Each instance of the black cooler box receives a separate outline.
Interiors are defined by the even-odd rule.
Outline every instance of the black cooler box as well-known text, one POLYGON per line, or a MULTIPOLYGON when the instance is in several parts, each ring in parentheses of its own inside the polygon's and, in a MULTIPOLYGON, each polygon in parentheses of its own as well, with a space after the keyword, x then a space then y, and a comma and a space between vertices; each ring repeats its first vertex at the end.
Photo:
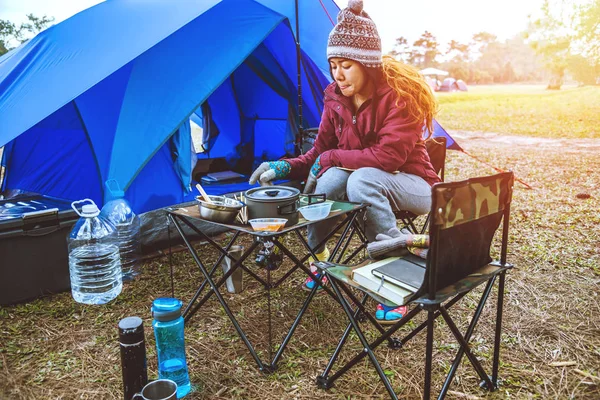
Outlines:
POLYGON ((42 195, 28 195, 0 201, 0 306, 30 300, 48 294, 68 290, 70 286, 67 239, 72 227, 79 217, 71 207, 71 202, 42 195))

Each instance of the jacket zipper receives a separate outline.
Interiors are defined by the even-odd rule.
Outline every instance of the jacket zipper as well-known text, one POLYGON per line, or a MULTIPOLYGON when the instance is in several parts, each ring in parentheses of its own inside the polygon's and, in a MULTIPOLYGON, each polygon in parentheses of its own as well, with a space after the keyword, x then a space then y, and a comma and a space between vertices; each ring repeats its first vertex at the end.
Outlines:
MULTIPOLYGON (((358 131, 356 126, 357 122, 357 114, 365 107, 367 102, 372 102, 371 100, 367 100, 356 112, 357 113, 352 115, 352 122, 353 126, 352 130, 355 135, 361 144, 362 146, 363 142, 361 136, 358 131)), ((340 105, 341 106, 349 110, 349 108, 342 102, 336 99, 331 99, 340 105)), ((340 133, 341 131, 341 124, 340 126, 340 133)))

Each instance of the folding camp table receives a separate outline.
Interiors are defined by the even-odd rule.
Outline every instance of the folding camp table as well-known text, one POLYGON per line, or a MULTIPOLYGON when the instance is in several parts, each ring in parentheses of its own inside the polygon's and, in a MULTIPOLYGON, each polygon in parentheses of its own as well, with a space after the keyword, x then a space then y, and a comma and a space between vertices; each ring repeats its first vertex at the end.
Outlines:
MULTIPOLYGON (((356 236, 360 241, 360 245, 343 260, 344 264, 350 262, 366 247, 367 241, 360 223, 368 205, 348 202, 333 201, 331 211, 327 217, 318 221, 307 221, 301 218, 297 224, 285 228, 278 232, 254 231, 249 225, 235 224, 226 224, 209 221, 201 218, 197 206, 190 206, 168 211, 168 217, 175 227, 204 277, 203 281, 185 309, 183 315, 186 323, 199 309, 214 294, 262 372, 272 372, 276 365, 318 289, 321 280, 311 272, 306 263, 310 256, 316 257, 314 251, 319 248, 337 233, 341 232, 328 260, 340 262, 347 251, 351 240, 356 236), (219 289, 238 268, 242 268, 249 276, 259 282, 266 291, 268 312, 269 344, 269 361, 267 365, 261 360, 221 294, 219 289), (279 286, 298 268, 317 282, 307 296, 294 321, 274 356, 272 352, 271 321, 271 301, 270 290, 279 286), (266 280, 249 266, 244 263, 259 246, 267 255, 277 247, 294 265, 280 278, 273 282, 270 269, 266 267, 266 280), (187 235, 182 228, 182 223, 196 233, 220 254, 211 269, 207 269, 197 251, 193 248, 187 235), (320 243, 312 249, 300 231, 307 226, 328 219, 334 224, 332 232, 320 243), (199 219, 208 223, 220 225, 233 231, 233 235, 224 248, 196 227, 191 221, 199 219), (236 242, 241 233, 252 235, 254 240, 251 246, 245 250, 238 260, 227 253, 236 242), (283 235, 296 235, 303 246, 304 254, 296 255, 284 245, 281 239, 283 235), (225 257, 229 257, 232 263, 231 267, 216 283, 213 275, 225 257), (202 298, 198 300, 206 286, 210 287, 202 298)), ((329 286, 323 286, 324 290, 334 297, 329 286)), ((304 201, 305 196, 300 196, 300 202, 304 201)))

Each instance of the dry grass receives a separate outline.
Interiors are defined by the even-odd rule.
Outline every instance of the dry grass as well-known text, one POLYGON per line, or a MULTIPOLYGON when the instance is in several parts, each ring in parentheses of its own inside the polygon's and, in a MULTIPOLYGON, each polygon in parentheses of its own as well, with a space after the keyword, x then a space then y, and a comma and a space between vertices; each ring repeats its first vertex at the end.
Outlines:
MULTIPOLYGON (((559 398, 596 399, 600 397, 600 310, 598 298, 600 278, 600 215, 598 206, 600 179, 599 140, 589 140, 585 146, 575 147, 542 140, 528 145, 514 145, 496 136, 494 140, 461 132, 453 132, 468 151, 501 168, 513 169, 517 175, 536 189, 530 191, 516 184, 512 214, 509 258, 516 266, 507 279, 500 373, 502 383, 499 391, 489 394, 478 388, 476 375, 465 360, 458 371, 449 398, 559 398), (592 195, 589 199, 576 198, 581 193, 592 195), (559 366, 568 361, 575 365, 559 366)), ((122 397, 119 352, 116 323, 124 316, 138 315, 145 319, 149 377, 156 378, 156 357, 149 309, 152 299, 169 294, 169 256, 165 256, 145 262, 142 278, 126 286, 120 297, 110 305, 91 307, 74 304, 68 292, 18 306, 0 308, 0 399, 118 399, 122 397)), ((278 370, 270 375, 260 373, 217 302, 213 300, 191 320, 186 329, 188 359, 192 380, 197 389, 189 399, 234 398, 238 399, 283 398, 385 398, 385 391, 368 361, 360 363, 328 391, 319 390, 313 381, 323 369, 346 323, 339 308, 326 294, 315 298, 283 357, 278 370)), ((393 385, 403 398, 416 398, 421 395, 424 364, 424 337, 420 334, 402 350, 396 351, 381 347, 377 352, 393 385)), ((256 284, 246 279, 247 289, 241 295, 226 295, 236 315, 263 356, 267 357, 266 299, 256 284)), ((280 339, 306 296, 298 287, 303 276, 298 272, 278 290, 272 291, 274 338, 280 339)), ((173 255, 176 278, 176 296, 190 299, 199 281, 199 274, 190 256, 182 252, 173 255)), ((438 323, 434 345, 434 381, 438 390, 441 377, 450 364, 456 348, 445 325, 438 323)), ((447 181, 492 173, 491 169, 459 152, 449 152, 447 181)), ((492 298, 473 337, 474 351, 488 368, 493 345, 492 326, 484 322, 493 313, 492 298)), ((452 312, 463 331, 469 322, 461 311, 471 311, 478 299, 474 294, 452 312)), ((212 262, 216 255, 204 245, 198 245, 201 256, 212 262)), ((356 351, 361 347, 354 336, 347 347, 356 351)))

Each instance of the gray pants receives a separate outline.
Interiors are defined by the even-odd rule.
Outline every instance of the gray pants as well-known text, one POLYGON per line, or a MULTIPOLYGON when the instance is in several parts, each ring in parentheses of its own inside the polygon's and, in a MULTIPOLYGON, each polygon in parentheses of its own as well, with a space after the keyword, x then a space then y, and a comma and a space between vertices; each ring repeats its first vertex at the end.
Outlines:
MULTIPOLYGON (((425 214, 430 211, 431 203, 431 186, 419 176, 403 173, 392 174, 376 168, 361 168, 353 172, 344 171, 334 167, 327 170, 318 180, 314 194, 326 193, 327 199, 336 200, 347 200, 354 202, 372 204, 367 208, 366 215, 365 228, 368 241, 373 242, 377 234, 384 233, 396 226, 396 219, 392 210, 406 210, 418 215, 425 214)), ((313 248, 330 233, 334 225, 329 221, 312 224, 308 228, 308 243, 313 248)), ((319 248, 317 252, 321 252, 324 248, 319 248)))

